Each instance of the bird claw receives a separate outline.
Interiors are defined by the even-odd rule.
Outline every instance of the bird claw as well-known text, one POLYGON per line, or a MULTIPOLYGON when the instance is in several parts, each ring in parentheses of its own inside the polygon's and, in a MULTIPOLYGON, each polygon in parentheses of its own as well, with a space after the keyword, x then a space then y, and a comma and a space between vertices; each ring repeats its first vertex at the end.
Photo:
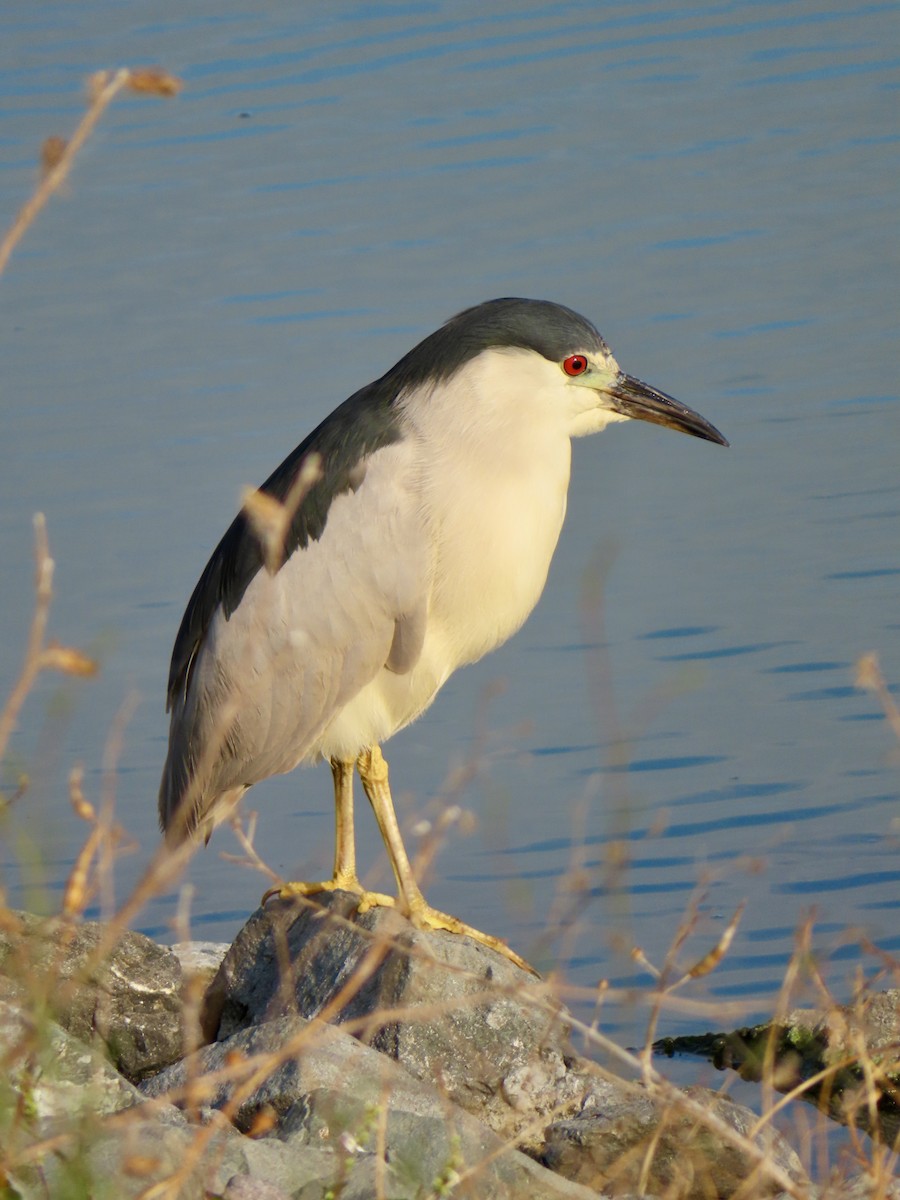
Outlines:
POLYGON ((442 930, 470 937, 501 954, 521 969, 535 976, 539 974, 534 967, 518 955, 502 940, 468 925, 453 916, 435 909, 426 903, 410 905, 407 915, 413 925, 422 930, 442 930))
POLYGON ((290 900, 297 897, 311 897, 324 893, 343 891, 350 893, 358 897, 358 912, 365 912, 374 907, 393 907, 396 902, 393 897, 365 889, 356 877, 337 877, 330 880, 313 882, 295 881, 284 882, 267 889, 261 900, 262 908, 272 899, 290 900))
POLYGON ((356 877, 340 877, 329 880, 316 882, 292 881, 273 886, 266 891, 261 900, 262 908, 273 898, 288 901, 296 897, 309 897, 336 891, 345 891, 358 897, 357 912, 364 913, 375 907, 393 907, 402 912, 416 928, 423 930, 445 931, 470 937, 503 955, 515 965, 533 975, 539 975, 536 970, 500 939, 466 924, 455 917, 435 909, 421 899, 402 904, 394 897, 366 890, 356 877))

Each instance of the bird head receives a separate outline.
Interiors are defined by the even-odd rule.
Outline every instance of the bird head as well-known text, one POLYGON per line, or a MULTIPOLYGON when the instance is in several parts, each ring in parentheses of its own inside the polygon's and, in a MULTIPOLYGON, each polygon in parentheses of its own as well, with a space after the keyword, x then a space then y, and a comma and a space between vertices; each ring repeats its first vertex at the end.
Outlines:
POLYGON ((485 395, 529 397, 561 415, 570 437, 596 433, 612 422, 636 419, 664 426, 722 445, 729 445, 721 433, 702 416, 665 393, 623 372, 602 336, 590 321, 567 307, 548 301, 517 298, 504 298, 488 301, 457 314, 409 354, 395 369, 428 378, 431 385, 449 379, 477 361, 483 372, 479 390, 485 395))
POLYGON ((586 347, 567 354, 557 363, 562 379, 557 382, 565 389, 569 408, 574 414, 572 436, 581 436, 598 431, 611 422, 632 419, 640 420, 677 430, 727 447, 728 441, 710 422, 693 410, 667 394, 622 371, 605 345, 600 349, 586 347))

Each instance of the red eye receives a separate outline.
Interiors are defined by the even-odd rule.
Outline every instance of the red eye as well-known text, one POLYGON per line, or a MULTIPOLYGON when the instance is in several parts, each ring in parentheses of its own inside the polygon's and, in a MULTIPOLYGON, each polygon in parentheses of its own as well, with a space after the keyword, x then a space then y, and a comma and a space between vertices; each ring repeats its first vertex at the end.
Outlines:
POLYGON ((584 355, 574 354, 566 358, 562 364, 563 369, 568 376, 578 376, 584 373, 588 368, 588 360, 584 355))

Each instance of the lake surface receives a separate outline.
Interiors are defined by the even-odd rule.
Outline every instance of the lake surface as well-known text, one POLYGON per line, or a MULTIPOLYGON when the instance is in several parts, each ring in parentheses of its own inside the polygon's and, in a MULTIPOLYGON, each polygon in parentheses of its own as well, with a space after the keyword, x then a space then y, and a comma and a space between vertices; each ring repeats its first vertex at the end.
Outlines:
MULTIPOLYGON (((895 4, 759 3, 508 3, 331 4, 318 13, 278 0, 257 11, 225 2, 203 17, 173 3, 139 6, 83 2, 0 13, 0 213, 7 224, 32 189, 42 138, 74 129, 87 76, 98 67, 159 63, 185 81, 177 101, 122 97, 108 111, 61 197, 39 218, 1 281, 3 388, 0 397, 0 680, 7 691, 19 668, 32 607, 32 513, 46 512, 56 569, 51 635, 99 656, 100 677, 83 683, 44 677, 27 704, 8 759, 7 790, 21 768, 31 781, 4 836, 3 861, 12 904, 54 905, 85 833, 66 801, 66 773, 82 761, 89 799, 114 786, 117 814, 138 848, 116 864, 116 897, 123 898, 156 844, 156 793, 166 745, 165 683, 171 646, 187 597, 247 484, 259 483, 318 420, 456 310, 495 295, 555 298, 594 319, 624 367, 698 409, 731 439, 728 451, 641 423, 577 443, 567 522, 543 600, 523 631, 498 653, 452 678, 431 710, 387 747, 401 822, 437 813, 448 794, 478 817, 478 832, 448 837, 426 887, 432 903, 498 935, 576 984, 650 985, 631 948, 660 965, 694 897, 699 921, 680 960, 686 966, 715 943, 741 901, 747 905, 731 950, 713 974, 684 991, 693 1000, 743 1002, 743 1021, 770 1013, 803 920, 815 914, 814 944, 827 985, 846 999, 857 968, 869 976, 900 949, 900 769, 895 741, 874 695, 854 688, 855 660, 875 649, 896 696, 900 674, 900 411, 897 382, 900 11, 895 4), (110 731, 134 698, 110 783, 110 731), (576 866, 587 891, 574 905, 566 886, 576 866), (468 764, 474 776, 456 793, 452 774, 468 764)), ((331 777, 323 766, 265 783, 250 793, 260 855, 285 877, 320 878, 331 867, 331 777)), ((227 828, 192 863, 191 931, 198 938, 230 939, 259 900, 265 879, 220 857, 238 849, 227 828)), ((374 822, 360 811, 360 867, 375 884, 389 883, 374 822)), ((604 1026, 632 1043, 643 1038, 644 1011, 628 1004, 604 1012, 604 1026)), ((138 927, 165 941, 178 903, 173 892, 143 910, 138 927)), ((661 1033, 705 1027, 710 1018, 685 1011, 664 1016, 661 1033)))

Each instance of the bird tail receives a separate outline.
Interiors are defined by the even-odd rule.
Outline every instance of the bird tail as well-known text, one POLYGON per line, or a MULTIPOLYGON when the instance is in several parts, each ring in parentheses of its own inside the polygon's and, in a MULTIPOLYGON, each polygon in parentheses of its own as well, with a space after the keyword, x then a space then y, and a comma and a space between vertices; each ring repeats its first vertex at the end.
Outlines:
POLYGON ((160 827, 167 842, 172 845, 177 845, 194 835, 199 823, 199 797, 191 765, 177 743, 178 739, 172 736, 159 790, 158 805, 160 827))
POLYGON ((160 827, 168 844, 176 846, 189 839, 202 837, 204 842, 208 842, 214 828, 229 816, 247 790, 246 786, 240 785, 210 796, 197 774, 189 757, 182 752, 177 739, 172 738, 160 785, 158 803, 160 827))

